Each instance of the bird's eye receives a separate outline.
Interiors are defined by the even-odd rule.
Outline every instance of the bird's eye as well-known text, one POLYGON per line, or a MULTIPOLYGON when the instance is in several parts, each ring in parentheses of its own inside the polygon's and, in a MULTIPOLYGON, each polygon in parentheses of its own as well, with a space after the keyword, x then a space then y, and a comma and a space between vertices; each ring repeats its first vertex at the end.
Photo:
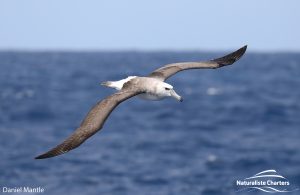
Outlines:
POLYGON ((165 90, 170 90, 170 88, 165 88, 165 90))

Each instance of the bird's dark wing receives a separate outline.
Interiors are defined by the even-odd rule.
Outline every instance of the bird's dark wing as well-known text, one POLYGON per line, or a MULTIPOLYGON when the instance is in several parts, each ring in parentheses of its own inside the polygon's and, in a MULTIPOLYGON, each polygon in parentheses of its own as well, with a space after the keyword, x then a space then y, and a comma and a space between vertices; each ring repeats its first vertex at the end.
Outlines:
POLYGON ((207 68, 214 69, 233 64, 233 63, 241 58, 245 52, 247 48, 247 45, 243 47, 234 52, 220 58, 214 59, 209 61, 197 62, 186 62, 169 64, 162 67, 158 69, 151 73, 148 77, 151 77, 159 79, 163 81, 170 77, 178 72, 189 69, 202 69, 207 68))
POLYGON ((81 145, 82 143, 101 129, 104 123, 114 108, 122 102, 142 92, 135 90, 124 90, 126 91, 121 91, 109 96, 96 104, 89 112, 81 124, 79 128, 77 128, 75 132, 68 137, 65 141, 49 151, 43 154, 36 157, 35 159, 41 159, 48 158, 63 154, 81 145))

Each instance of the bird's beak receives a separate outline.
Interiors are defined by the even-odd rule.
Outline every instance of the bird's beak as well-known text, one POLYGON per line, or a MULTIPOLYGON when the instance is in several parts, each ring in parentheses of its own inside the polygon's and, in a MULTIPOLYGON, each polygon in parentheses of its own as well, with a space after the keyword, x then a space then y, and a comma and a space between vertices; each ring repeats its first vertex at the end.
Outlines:
POLYGON ((171 96, 178 100, 178 101, 182 102, 183 100, 184 99, 180 96, 172 89, 171 92, 171 96))

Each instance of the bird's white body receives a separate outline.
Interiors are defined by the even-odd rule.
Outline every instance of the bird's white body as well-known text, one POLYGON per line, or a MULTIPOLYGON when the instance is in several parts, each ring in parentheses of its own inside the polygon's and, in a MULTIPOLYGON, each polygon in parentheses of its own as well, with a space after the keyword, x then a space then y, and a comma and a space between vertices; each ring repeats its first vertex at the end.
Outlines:
POLYGON ((165 98, 165 96, 161 96, 148 93, 142 93, 144 94, 139 94, 138 97, 142 99, 147 100, 156 101, 161 100, 165 98))
POLYGON ((161 100, 165 98, 170 96, 174 96, 176 99, 181 98, 181 97, 177 95, 175 91, 173 90, 173 86, 160 80, 155 78, 143 77, 134 76, 130 76, 126 78, 118 81, 110 81, 102 83, 102 85, 113 88, 117 90, 121 90, 122 89, 124 84, 132 80, 133 79, 139 79, 145 81, 147 84, 146 88, 146 92, 138 95, 138 97, 142 99, 155 101, 157 100, 161 100))

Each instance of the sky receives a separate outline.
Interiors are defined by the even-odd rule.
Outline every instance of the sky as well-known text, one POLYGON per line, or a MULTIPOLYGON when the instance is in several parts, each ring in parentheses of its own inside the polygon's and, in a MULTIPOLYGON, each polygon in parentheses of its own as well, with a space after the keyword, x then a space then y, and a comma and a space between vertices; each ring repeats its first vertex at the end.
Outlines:
POLYGON ((299 39, 300 31, 300 0, 211 0, 207 1, 193 0, 153 0, 149 1, 137 0, 29 0, 0 0, 0 50, 209 50, 224 50, 235 49, 248 43, 249 50, 255 51, 300 51, 300 43, 299 39))

